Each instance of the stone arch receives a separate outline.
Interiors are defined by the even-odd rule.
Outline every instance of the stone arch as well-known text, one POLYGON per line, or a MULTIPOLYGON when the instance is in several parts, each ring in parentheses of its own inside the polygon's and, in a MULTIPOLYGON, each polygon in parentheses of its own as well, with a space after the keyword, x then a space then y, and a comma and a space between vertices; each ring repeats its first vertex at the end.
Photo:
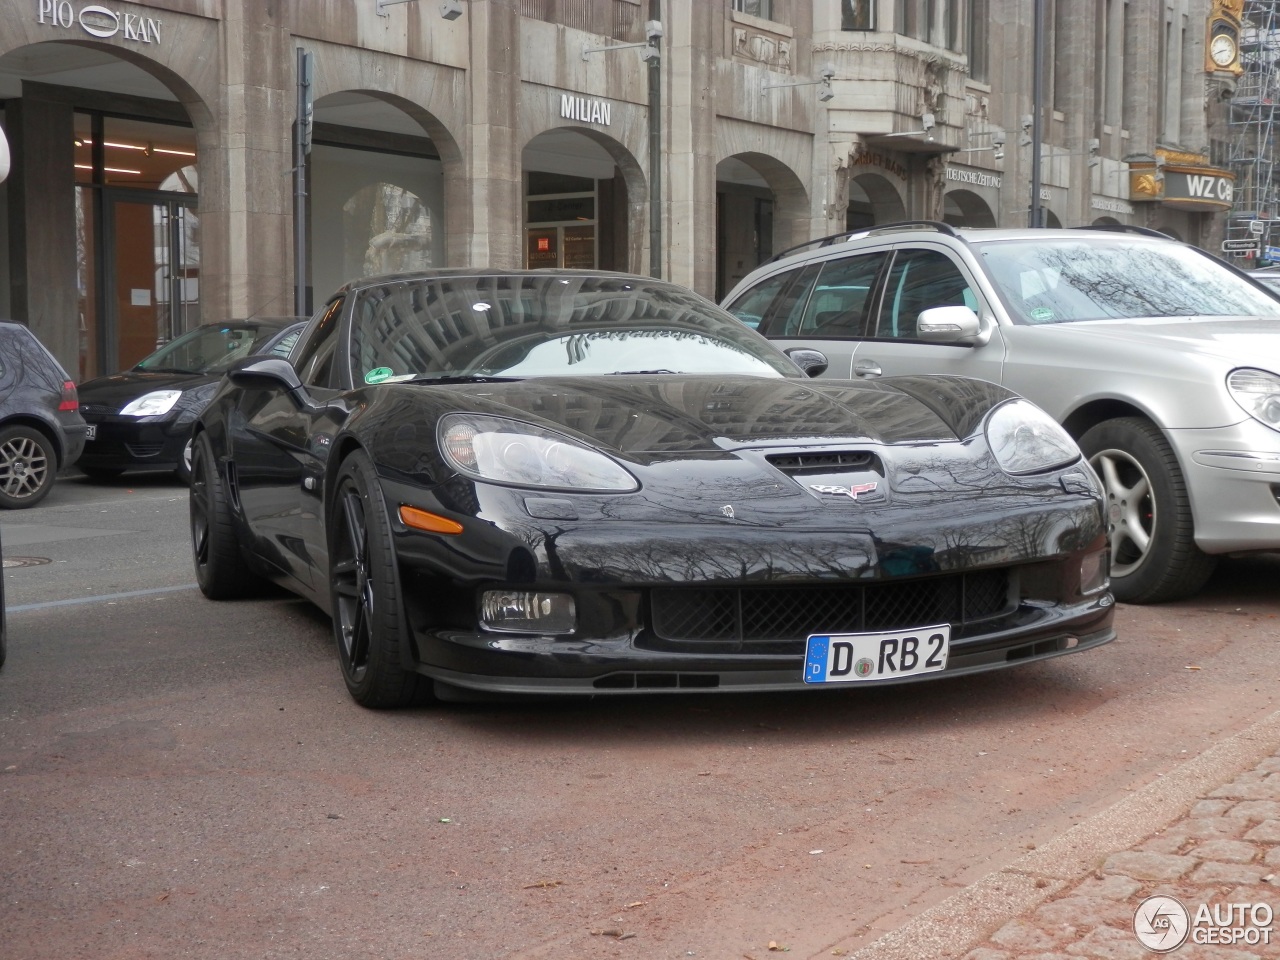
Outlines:
POLYGON ((905 202, 902 193, 891 180, 879 174, 862 173, 850 178, 848 190, 848 206, 846 214, 846 229, 857 230, 876 225, 901 221, 907 219, 905 202))
POLYGON ((996 217, 986 200, 973 191, 963 189, 948 191, 944 197, 943 218, 945 222, 954 226, 985 227, 993 227, 997 225, 996 217))
POLYGON ((810 239, 809 196, 800 177, 782 161, 762 153, 746 152, 721 158, 716 167, 716 257, 715 298, 719 299, 754 266, 785 249, 810 239))
MULTIPOLYGON (((522 146, 520 157, 521 181, 526 181, 534 174, 554 174, 560 171, 594 181, 596 236, 598 267, 642 274, 647 263, 649 186, 646 174, 635 154, 627 145, 602 130, 583 126, 552 126, 530 136, 522 146)), ((519 222, 527 227, 523 202, 519 222)))
POLYGON ((1116 225, 1120 225, 1122 221, 1110 216, 1099 216, 1092 221, 1092 224, 1100 226, 1104 225, 1109 226, 1116 225))
POLYGON ((1044 227, 1051 228, 1057 229, 1063 227, 1060 218, 1051 210, 1044 207, 1042 211, 1044 220, 1044 227))

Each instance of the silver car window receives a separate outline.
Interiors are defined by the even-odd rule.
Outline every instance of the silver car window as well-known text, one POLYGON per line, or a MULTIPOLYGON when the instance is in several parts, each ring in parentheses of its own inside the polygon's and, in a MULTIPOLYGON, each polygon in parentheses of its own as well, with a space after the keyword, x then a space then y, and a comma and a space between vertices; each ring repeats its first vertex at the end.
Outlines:
POLYGON ((966 278, 954 262, 943 253, 933 250, 908 250, 897 253, 888 278, 875 334, 876 338, 895 339, 916 339, 918 315, 926 309, 942 306, 967 306, 976 310, 977 301, 966 278))

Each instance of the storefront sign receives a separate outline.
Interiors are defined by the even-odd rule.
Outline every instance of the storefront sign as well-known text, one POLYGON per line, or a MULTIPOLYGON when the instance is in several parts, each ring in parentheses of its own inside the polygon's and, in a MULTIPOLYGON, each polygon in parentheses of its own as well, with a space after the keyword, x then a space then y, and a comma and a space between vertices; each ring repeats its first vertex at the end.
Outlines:
POLYGON ((863 150, 859 148, 851 157, 851 164, 855 166, 876 166, 904 180, 908 180, 908 172, 902 164, 882 154, 863 150))
POLYGON ((1091 209, 1101 211, 1126 215, 1132 215, 1136 212, 1131 203, 1116 199, 1098 196, 1093 196, 1091 200, 1091 209))
POLYGON ((947 167, 946 176, 948 180, 963 183, 986 187, 992 187, 999 190, 1003 181, 1001 176, 973 170, 964 170, 951 167, 947 167))
POLYGON ((37 19, 39 24, 67 29, 78 26, 90 36, 101 39, 110 39, 118 36, 124 40, 140 43, 160 43, 161 20, 111 9, 97 4, 77 5, 68 0, 37 0, 37 19))
POLYGON ((561 117, 604 126, 609 126, 611 117, 611 104, 606 101, 594 100, 563 93, 561 97, 561 117))
POLYGON ((1178 167, 1141 163, 1130 163, 1130 193, 1133 200, 1146 200, 1159 201, 1168 206, 1188 210, 1202 210, 1208 208, 1227 209, 1233 204, 1234 176, 1226 171, 1209 167, 1178 167))

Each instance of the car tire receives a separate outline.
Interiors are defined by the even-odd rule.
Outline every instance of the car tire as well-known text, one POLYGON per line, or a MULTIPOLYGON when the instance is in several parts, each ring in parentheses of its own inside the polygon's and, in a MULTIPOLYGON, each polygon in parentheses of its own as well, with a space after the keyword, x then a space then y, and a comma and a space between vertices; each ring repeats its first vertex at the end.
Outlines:
POLYGON ((361 451, 354 452, 343 461, 335 478, 328 514, 331 601, 334 634, 342 673, 351 696, 362 706, 381 709, 403 707, 433 699, 432 680, 402 667, 401 654, 409 629, 403 605, 389 519, 370 459, 361 451))
POLYGON ((56 453, 53 444, 45 434, 35 428, 17 423, 0 430, 0 508, 11 509, 27 508, 36 505, 49 494, 57 475, 56 453))
POLYGON ((193 455, 193 481, 190 492, 190 522, 193 557, 197 582, 204 595, 213 600, 235 599, 251 595, 260 584, 260 579, 251 573, 245 565, 233 525, 231 507, 225 484, 220 476, 211 443, 206 434, 201 434, 195 445, 193 455))
POLYGON ((124 468, 87 466, 82 464, 78 467, 91 481, 102 482, 113 480, 118 478, 125 472, 124 468))
POLYGON ((1111 588, 1117 600, 1135 604, 1165 602, 1193 595, 1204 585, 1216 566, 1216 558, 1203 553, 1195 544, 1193 518, 1185 482, 1174 451, 1158 427, 1144 418, 1132 417, 1109 420, 1089 429, 1078 444, 1101 479, 1104 489, 1107 530, 1111 548, 1111 588))

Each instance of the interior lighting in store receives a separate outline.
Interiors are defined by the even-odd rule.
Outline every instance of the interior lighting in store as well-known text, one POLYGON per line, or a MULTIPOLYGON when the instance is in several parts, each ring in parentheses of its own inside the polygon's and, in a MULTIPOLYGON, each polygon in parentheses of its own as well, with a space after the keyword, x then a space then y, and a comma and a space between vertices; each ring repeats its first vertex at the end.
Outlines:
MULTIPOLYGON (((103 167, 104 172, 129 175, 141 175, 143 171, 131 169, 108 167, 103 167)), ((92 166, 87 164, 75 164, 75 169, 88 171, 92 171, 92 166)))
MULTIPOLYGON (((151 143, 143 144, 137 144, 109 141, 103 141, 103 146, 124 150, 137 151, 149 156, 153 154, 161 154, 196 158, 196 152, 172 148, 158 147, 151 143)), ((75 146, 80 147, 88 145, 88 141, 77 137, 75 141, 75 146)))

